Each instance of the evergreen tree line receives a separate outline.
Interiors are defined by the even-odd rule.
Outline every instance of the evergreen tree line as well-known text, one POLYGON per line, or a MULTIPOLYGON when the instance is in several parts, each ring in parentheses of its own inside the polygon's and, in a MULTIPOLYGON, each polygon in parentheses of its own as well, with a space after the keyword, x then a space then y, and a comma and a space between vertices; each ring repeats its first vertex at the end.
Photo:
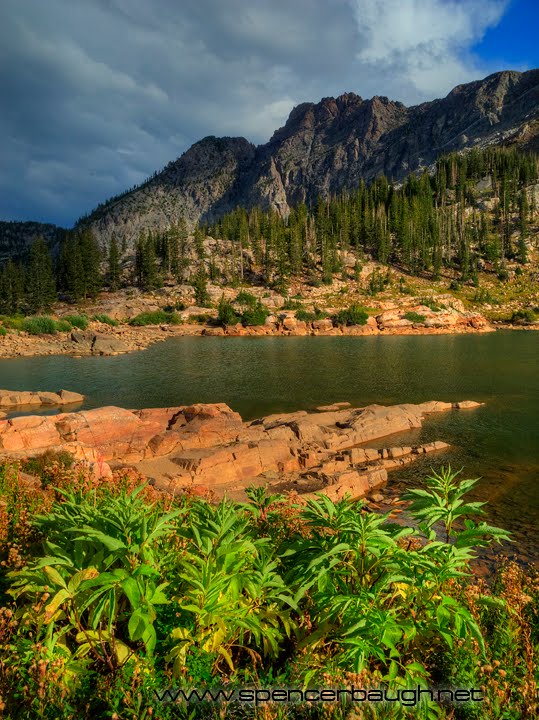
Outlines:
POLYGON ((319 198, 313 206, 297 204, 285 219, 273 210, 237 208, 210 226, 195 229, 193 249, 190 244, 186 223, 182 218, 165 232, 143 232, 136 244, 131 276, 122 272, 121 259, 126 247, 120 247, 114 235, 106 251, 100 248, 90 229, 67 231, 55 259, 43 237, 36 239, 22 263, 8 261, 0 270, 0 314, 35 313, 49 309, 60 292, 75 302, 95 297, 105 286, 115 291, 123 281, 147 289, 160 287, 165 279, 183 283, 194 275, 193 283, 205 287, 208 267, 210 280, 218 278, 217 259, 205 255, 203 240, 207 234, 229 241, 232 251, 229 282, 244 278, 244 250, 251 251, 256 267, 261 268, 265 281, 272 283, 304 272, 330 283, 334 273, 343 271, 343 255, 348 251, 370 254, 384 264, 394 264, 414 274, 429 271, 436 277, 445 266, 459 270, 463 280, 474 276, 481 258, 502 269, 506 259, 516 259, 525 264, 530 221, 536 212, 535 201, 528 198, 527 187, 538 180, 538 157, 512 149, 492 148, 439 157, 434 174, 412 174, 399 186, 380 175, 368 187, 362 180, 356 190, 325 199, 319 198), (478 200, 490 201, 490 208, 482 208, 478 200), (484 188, 478 187, 478 181, 488 178, 484 188))
MULTIPOLYGON (((142 233, 136 245, 132 272, 127 276, 122 271, 122 256, 124 252, 113 235, 106 253, 100 248, 91 230, 67 231, 61 241, 59 255, 54 259, 45 240, 40 236, 33 242, 27 257, 17 264, 10 259, 0 270, 0 314, 31 314, 48 310, 57 298, 58 293, 66 295, 71 301, 78 302, 96 297, 99 292, 106 287, 113 291, 118 289, 122 283, 131 284, 147 289, 161 287, 164 277, 180 282, 187 278, 187 271, 190 266, 187 226, 181 219, 165 232, 150 232, 142 233)), ((195 244, 199 257, 203 259, 202 231, 198 228, 195 233, 195 244)))
POLYGON ((94 298, 106 283, 112 288, 118 287, 120 280, 120 253, 115 238, 110 244, 108 256, 108 271, 104 276, 102 272, 103 255, 91 231, 85 230, 78 232, 66 232, 62 240, 58 255, 54 258, 48 245, 42 237, 38 237, 33 243, 26 258, 17 264, 10 259, 0 270, 0 313, 11 315, 20 313, 32 314, 48 310, 57 299, 59 293, 67 295, 71 300, 76 302, 90 298, 94 298))
POLYGON ((490 148, 439 157, 434 174, 411 174, 400 187, 381 175, 368 186, 362 181, 356 190, 325 199, 319 198, 313 206, 297 205, 285 219, 276 211, 247 210, 238 208, 206 228, 208 234, 231 241, 237 257, 241 257, 245 249, 252 251, 256 265, 262 268, 266 282, 305 272, 321 275, 324 281, 330 282, 333 274, 342 270, 342 255, 351 249, 366 252, 384 264, 393 263, 414 274, 430 270, 436 277, 443 267, 457 268, 465 280, 475 273, 480 258, 502 266, 506 259, 516 259, 525 263, 530 218, 536 211, 533 201, 529 202, 526 187, 538 178, 538 157, 512 149, 490 148), (494 209, 481 209, 477 201, 482 194, 495 200, 494 209), (518 215, 518 242, 511 241, 518 215), (477 188, 478 180, 489 178, 486 189, 477 188))

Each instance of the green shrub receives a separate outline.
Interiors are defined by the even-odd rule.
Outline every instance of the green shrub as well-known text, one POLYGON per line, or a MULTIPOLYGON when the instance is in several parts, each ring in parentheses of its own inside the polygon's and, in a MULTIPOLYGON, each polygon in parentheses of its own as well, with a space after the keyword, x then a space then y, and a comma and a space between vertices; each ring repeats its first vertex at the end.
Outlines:
POLYGON ((187 306, 184 302, 180 301, 178 301, 174 303, 163 308, 167 312, 181 311, 185 310, 187 306))
POLYGON ((61 319, 55 322, 56 331, 60 332, 70 332, 72 329, 72 324, 66 319, 61 319))
POLYGON ((413 311, 409 311, 404 314, 404 319, 405 319, 413 323, 420 324, 424 323, 426 319, 427 318, 423 315, 413 311))
POLYGON ((356 304, 354 304, 340 311, 335 316, 335 322, 339 325, 351 326, 354 325, 365 325, 369 317, 367 311, 362 307, 356 304))
POLYGON ((175 313, 166 312, 165 310, 159 310, 157 311, 141 313, 130 320, 129 324, 133 326, 140 326, 164 324, 181 324, 182 322, 180 316, 175 313))
POLYGON ((311 322, 317 320, 315 313, 308 311, 304 309, 299 309, 295 314, 296 319, 300 321, 307 322, 311 322))
MULTIPOLYGON (((489 584, 474 576, 470 565, 479 548, 507 540, 509 534, 480 520, 482 503, 466 502, 476 480, 460 480, 450 467, 431 474, 419 488, 408 491, 410 524, 405 526, 346 498, 336 501, 322 495, 300 502, 289 496, 269 495, 263 487, 247 488, 247 503, 206 502, 198 498, 156 498, 148 487, 118 487, 121 481, 87 491, 80 484, 51 500, 52 489, 25 491, 15 467, 0 464, 0 496, 9 516, 9 540, 0 539, 2 559, 0 578, 7 602, 0 615, 2 663, 0 686, 6 717, 64 720, 87 717, 219 719, 228 716, 255 717, 197 704, 184 713, 157 703, 153 690, 168 687, 243 687, 255 677, 261 687, 324 687, 330 681, 342 688, 365 681, 361 687, 384 687, 395 697, 396 689, 423 687, 479 687, 493 681, 497 690, 472 711, 434 702, 425 707, 368 709, 369 720, 427 718, 532 719, 534 712, 539 590, 535 573, 528 576, 517 563, 506 563, 489 584), (41 491, 41 505, 31 505, 41 491)), ((319 713, 311 706, 263 716, 342 720, 351 713, 327 705, 319 713)))
POLYGON ((118 321, 110 317, 109 315, 105 314, 98 314, 93 316, 93 320, 110 326, 113 327, 117 326, 119 323, 118 321))
POLYGON ((390 285, 390 281, 389 270, 384 276, 381 272, 379 268, 375 268, 371 274, 369 278, 368 287, 368 292, 372 297, 378 293, 383 291, 386 287, 390 285))
POLYGON ((483 304, 487 303, 492 304, 499 304, 499 302, 496 298, 492 296, 489 290, 484 288, 481 288, 476 290, 473 298, 473 302, 477 304, 483 304))
POLYGON ((257 303, 259 302, 256 296, 243 290, 238 293, 234 301, 234 302, 240 305, 245 306, 252 308, 256 307, 257 303))
POLYGON ((57 324, 55 320, 48 316, 36 316, 34 317, 27 317, 22 324, 22 329, 31 335, 48 334, 56 334, 57 330, 57 324))
POLYGON ((270 315, 269 311, 262 303, 258 302, 255 306, 245 311, 242 316, 242 324, 245 326, 257 326, 264 325, 267 317, 270 315))
POLYGON ((8 335, 7 334, 7 330, 4 326, 0 326, 0 337, 8 335))
POLYGON ((84 315, 69 315, 62 318, 70 323, 74 327, 76 327, 82 330, 86 330, 88 326, 88 318, 84 315))
POLYGON ((311 322, 319 320, 326 318, 328 314, 317 307, 315 307, 313 312, 310 312, 303 309, 298 310, 295 314, 296 319, 306 322, 311 322))
POLYGON ((400 294, 407 295, 413 295, 415 291, 414 287, 410 286, 407 282, 403 277, 400 277, 399 282, 399 290, 400 294))
POLYGON ((511 320, 512 324, 528 324, 533 323, 537 320, 535 312, 530 308, 525 309, 521 309, 513 313, 511 320))
POLYGON ((218 314, 217 321, 218 325, 225 327, 226 326, 234 325, 240 322, 240 317, 236 313, 234 308, 230 302, 225 300, 224 295, 220 301, 218 307, 218 314))
POLYGON ((194 289, 195 295, 195 301, 198 307, 209 307, 211 299, 207 289, 207 276, 204 270, 200 270, 195 275, 191 283, 194 289))
POLYGON ((19 314, 12 316, 0 316, 0 320, 5 327, 11 329, 19 330, 23 330, 24 327, 25 317, 24 315, 19 314))

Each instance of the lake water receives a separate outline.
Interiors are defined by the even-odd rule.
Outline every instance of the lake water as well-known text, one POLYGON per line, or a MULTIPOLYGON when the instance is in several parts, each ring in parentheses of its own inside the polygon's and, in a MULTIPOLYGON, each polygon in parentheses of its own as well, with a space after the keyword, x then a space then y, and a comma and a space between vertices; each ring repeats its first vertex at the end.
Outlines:
POLYGON ((449 462, 456 468, 464 467, 465 476, 482 477, 474 497, 486 501, 489 520, 514 532, 513 552, 536 562, 539 557, 539 333, 506 331, 480 335, 366 337, 172 338, 145 351, 122 356, 75 358, 64 356, 0 360, 0 388, 51 391, 64 388, 86 394, 85 408, 112 404, 128 408, 170 406, 200 402, 226 402, 246 420, 278 411, 291 411, 339 401, 350 401, 355 407, 371 403, 389 404, 433 400, 453 401, 471 399, 487 403, 478 410, 444 413, 426 421, 422 430, 392 439, 392 444, 410 441, 444 440, 452 445, 451 450, 391 474, 392 493, 411 483, 417 484, 430 467, 449 462))

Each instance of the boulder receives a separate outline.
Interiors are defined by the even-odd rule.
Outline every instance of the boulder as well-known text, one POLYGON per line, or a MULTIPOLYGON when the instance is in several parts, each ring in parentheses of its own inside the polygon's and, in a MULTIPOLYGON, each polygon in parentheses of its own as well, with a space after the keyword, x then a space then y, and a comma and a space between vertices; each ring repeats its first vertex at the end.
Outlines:
POLYGON ((285 316, 282 321, 282 325, 284 330, 291 331, 295 330, 298 326, 298 322, 295 317, 289 316, 285 316))
POLYGON ((420 427, 422 420, 421 412, 416 405, 399 405, 388 407, 377 405, 373 405, 353 411, 350 420, 344 425, 344 433, 332 444, 332 449, 345 449, 389 435, 397 432, 401 432, 420 427))
POLYGON ((54 422, 54 417, 46 416, 24 416, 0 421, 0 450, 7 452, 19 452, 28 450, 56 448, 63 443, 54 422))
POLYGON ((92 354, 103 355, 111 355, 128 352, 129 348, 122 340, 112 335, 96 333, 93 339, 91 349, 92 354))
POLYGON ((368 448, 354 447, 348 451, 350 459, 350 462, 354 465, 378 460, 380 456, 379 450, 375 448, 368 448))
POLYGON ((72 330, 70 334, 70 340, 76 344, 82 346, 86 346, 89 350, 91 347, 95 336, 92 331, 72 330))
POLYGON ((365 471, 353 470, 346 471, 335 476, 332 484, 328 485, 321 490, 323 494, 334 500, 338 500, 344 498, 347 494, 353 499, 363 497, 372 489, 387 482, 387 471, 382 467, 378 467, 373 469, 365 471))
POLYGON ((301 443, 313 443, 322 444, 324 441, 324 437, 325 433, 323 428, 319 425, 313 423, 306 419, 300 419, 302 420, 290 422, 289 426, 301 443))
POLYGON ((484 403, 473 401, 467 400, 453 403, 452 407, 456 409, 472 409, 480 407, 485 404, 484 403))
POLYGON ((71 404, 82 403, 85 397, 84 395, 74 392, 66 390, 60 390, 58 393, 63 404, 71 404))
MULTIPOLYGON (((405 404, 389 407, 373 405, 353 410, 344 403, 321 407, 321 412, 278 414, 244 424, 240 416, 223 403, 136 410, 108 407, 48 416, 28 416, 0 420, 0 455, 20 457, 49 450, 66 450, 86 465, 94 477, 110 477, 110 463, 116 467, 130 464, 155 482, 156 487, 169 491, 195 483, 210 487, 230 488, 235 492, 261 476, 272 477, 282 484, 284 474, 288 483, 326 483, 325 491, 336 500, 348 493, 358 498, 387 480, 387 470, 417 459, 417 455, 447 448, 448 444, 438 441, 414 448, 401 446, 380 450, 359 445, 381 437, 420 426, 425 413, 448 409, 447 404, 433 401, 417 405, 405 404)), ((460 407, 476 407, 478 403, 465 401, 455 404, 460 407)), ((67 402, 78 395, 64 392, 63 399, 67 402)))
POLYGON ((181 416, 171 422, 169 430, 175 432, 183 448, 209 447, 213 445, 234 441, 243 429, 242 419, 239 414, 233 411, 226 404, 220 403, 218 404, 197 404, 184 408, 181 416))

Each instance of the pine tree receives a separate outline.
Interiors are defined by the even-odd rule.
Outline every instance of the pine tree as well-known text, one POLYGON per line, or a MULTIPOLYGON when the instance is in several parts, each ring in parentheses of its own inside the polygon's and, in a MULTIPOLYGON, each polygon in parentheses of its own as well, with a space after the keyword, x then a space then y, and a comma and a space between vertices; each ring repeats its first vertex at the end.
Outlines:
POLYGON ((22 266, 15 264, 12 260, 8 260, 0 272, 0 313, 10 315, 19 313, 23 309, 24 291, 24 272, 22 266))
POLYGON ((205 307, 209 305, 210 297, 207 288, 207 276, 205 271, 202 267, 195 275, 192 281, 193 289, 194 287, 196 305, 200 307, 205 307))
POLYGON ((26 282, 26 301, 30 312, 33 313, 49 310, 56 299, 56 285, 53 270, 52 258, 48 247, 43 237, 39 236, 33 243, 30 249, 28 267, 25 278, 26 282))

